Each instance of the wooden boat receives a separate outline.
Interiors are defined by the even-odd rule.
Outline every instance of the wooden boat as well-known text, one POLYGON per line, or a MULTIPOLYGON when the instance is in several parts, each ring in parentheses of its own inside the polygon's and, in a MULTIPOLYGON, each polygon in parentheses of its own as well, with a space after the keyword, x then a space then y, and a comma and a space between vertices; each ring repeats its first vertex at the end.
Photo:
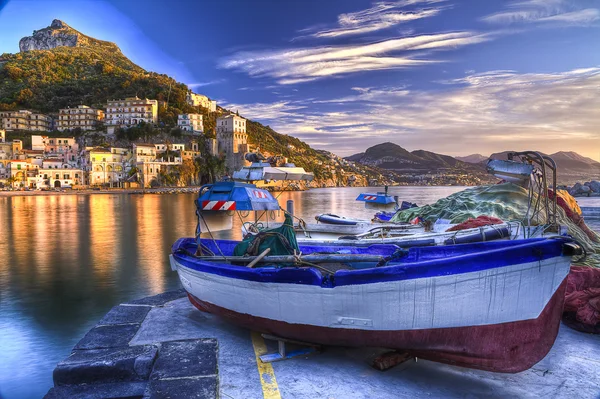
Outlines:
POLYGON ((258 262, 259 268, 249 268, 243 264, 257 258, 231 257, 237 241, 201 239, 200 244, 219 256, 195 257, 198 243, 193 238, 179 239, 172 248, 171 265, 176 270, 192 304, 202 311, 213 313, 250 329, 286 338, 328 345, 371 346, 405 350, 416 356, 434 361, 498 372, 518 372, 530 368, 547 354, 555 341, 561 317, 567 276, 572 256, 581 253, 581 248, 569 238, 561 237, 414 248, 399 252, 395 246, 343 247, 300 246, 303 257, 274 258, 267 256, 258 262), (325 271, 332 260, 347 266, 343 270, 325 271), (332 252, 336 258, 311 253, 332 252), (291 267, 282 267, 283 262, 291 262, 291 267), (316 266, 307 268, 305 261, 316 266), (303 263, 293 266, 295 259, 303 263))

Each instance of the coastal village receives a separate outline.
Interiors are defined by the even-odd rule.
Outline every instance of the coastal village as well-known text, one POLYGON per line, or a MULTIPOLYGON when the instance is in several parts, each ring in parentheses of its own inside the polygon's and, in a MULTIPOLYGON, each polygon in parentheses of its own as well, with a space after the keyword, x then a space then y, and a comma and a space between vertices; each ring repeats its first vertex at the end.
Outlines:
MULTIPOLYGON (((103 109, 81 104, 73 107, 60 109, 57 115, 50 115, 31 110, 0 111, 0 187, 7 189, 40 190, 98 187, 117 188, 149 188, 161 186, 186 186, 195 181, 194 173, 181 173, 193 167, 194 159, 207 155, 224 158, 226 174, 250 164, 244 157, 248 152, 260 149, 249 144, 245 118, 233 113, 218 114, 214 132, 205 132, 203 113, 187 113, 177 115, 178 142, 171 142, 171 138, 158 143, 134 142, 129 146, 93 145, 93 137, 101 136, 104 142, 115 142, 120 131, 145 125, 153 128, 159 125, 158 109, 161 104, 155 99, 130 97, 108 101, 103 109), (30 136, 31 144, 25 146, 22 139, 7 140, 7 132, 40 132, 30 136), (59 132, 65 134, 48 136, 48 132, 59 132)), ((438 174, 434 173, 412 174, 406 180, 394 172, 368 179, 365 165, 326 152, 327 164, 316 162, 334 175, 339 170, 345 185, 392 184, 440 185, 457 184, 472 185, 481 183, 479 179, 464 173, 452 174, 438 174)), ((206 96, 188 91, 186 103, 206 113, 217 113, 217 103, 206 96)), ((288 159, 278 154, 274 157, 278 163, 286 163, 288 159)), ((301 154, 301 150, 290 144, 286 147, 292 152, 301 154)))
MULTIPOLYGON (((177 168, 202 156, 201 149, 205 148, 211 156, 224 155, 227 170, 234 170, 246 163, 243 157, 249 150, 245 119, 235 114, 226 114, 216 118, 216 133, 212 139, 204 134, 203 115, 199 113, 179 114, 177 120, 177 128, 181 133, 180 142, 143 143, 135 141, 130 147, 98 146, 88 145, 90 140, 86 133, 99 133, 113 141, 118 130, 146 124, 153 126, 158 123, 158 100, 133 97, 117 100, 108 100, 104 109, 93 108, 85 105, 61 109, 56 117, 29 110, 5 111, 0 113, 0 185, 11 188, 34 189, 38 190, 95 186, 131 188, 159 186, 163 178, 176 175, 175 181, 170 181, 170 185, 185 185, 186 183, 177 168), (26 148, 20 139, 6 140, 7 132, 24 131, 39 132, 39 135, 31 135, 31 148, 26 148), (43 134, 50 131, 64 132, 65 136, 51 137, 43 134), (71 133, 76 130, 80 134, 77 138, 71 133)), ((194 107, 202 107, 208 112, 216 112, 216 101, 190 91, 187 97, 188 104, 194 107)))

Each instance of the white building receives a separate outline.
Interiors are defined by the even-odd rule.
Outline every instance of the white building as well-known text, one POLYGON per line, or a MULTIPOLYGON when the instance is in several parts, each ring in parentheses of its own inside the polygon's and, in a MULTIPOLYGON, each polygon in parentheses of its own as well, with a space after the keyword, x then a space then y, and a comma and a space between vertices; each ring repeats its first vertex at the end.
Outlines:
POLYGON ((96 130, 100 122, 104 121, 104 112, 101 110, 93 108, 84 105, 80 105, 75 108, 60 109, 59 112, 58 124, 57 129, 61 131, 78 128, 85 131, 96 130))
POLYGON ((70 188, 74 186, 83 185, 84 183, 84 170, 72 168, 52 169, 45 169, 43 167, 37 170, 37 176, 35 184, 37 189, 46 188, 70 188))
POLYGON ((233 114, 229 114, 229 115, 217 118, 216 125, 216 135, 218 143, 219 152, 223 152, 227 154, 242 152, 245 150, 240 147, 241 146, 247 145, 246 120, 243 118, 233 114))
POLYGON ((18 111, 6 111, 0 112, 0 128, 6 131, 22 130, 39 131, 50 131, 52 119, 47 115, 36 113, 26 110, 20 110, 18 111))
POLYGON ((119 127, 128 128, 137 125, 142 122, 156 124, 158 120, 158 100, 141 99, 134 97, 121 100, 108 100, 105 115, 105 122, 108 133, 114 133, 115 128, 119 127))
POLYGON ((203 132, 203 115, 199 114, 178 114, 178 122, 177 124, 180 129, 185 132, 197 133, 198 134, 203 132))
POLYGON ((210 112, 215 112, 217 107, 216 101, 210 99, 206 96, 194 93, 189 91, 186 97, 186 101, 193 106, 199 106, 205 108, 210 112))

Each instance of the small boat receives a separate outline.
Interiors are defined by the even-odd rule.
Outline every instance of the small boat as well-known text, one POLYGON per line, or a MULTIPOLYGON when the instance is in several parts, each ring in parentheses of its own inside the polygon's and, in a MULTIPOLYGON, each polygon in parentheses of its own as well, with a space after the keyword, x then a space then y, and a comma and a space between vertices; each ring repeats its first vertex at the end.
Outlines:
POLYGON ((173 245, 170 260, 192 304, 202 311, 221 316, 233 323, 258 331, 290 339, 327 345, 382 347, 407 351, 412 355, 433 361, 497 372, 516 373, 530 368, 546 355, 554 343, 561 319, 566 283, 572 256, 582 253, 581 248, 568 237, 559 237, 412 248, 404 250, 388 245, 371 246, 366 248, 306 245, 299 246, 302 255, 266 256, 264 252, 257 256, 234 256, 238 241, 182 238, 173 245), (205 255, 197 256, 199 245, 205 255))
POLYGON ((369 220, 349 218, 344 217, 333 214, 326 213, 315 216, 315 218, 318 222, 326 224, 343 225, 356 225, 360 223, 370 223, 369 220))

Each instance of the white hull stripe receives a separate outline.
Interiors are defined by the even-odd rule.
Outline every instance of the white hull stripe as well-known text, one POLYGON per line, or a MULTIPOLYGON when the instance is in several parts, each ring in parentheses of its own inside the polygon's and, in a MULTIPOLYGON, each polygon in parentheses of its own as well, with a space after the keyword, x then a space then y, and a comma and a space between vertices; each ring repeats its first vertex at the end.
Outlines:
POLYGON ((178 273, 185 289, 199 299, 232 311, 289 323, 338 328, 355 328, 384 331, 460 327, 496 324, 537 318, 568 273, 571 258, 559 256, 543 260, 459 274, 432 277, 354 285, 345 285, 328 288, 312 285, 281 283, 269 283, 245 280, 197 271, 177 263, 178 273))
POLYGON ((203 201, 202 205, 202 209, 205 210, 221 211, 234 210, 236 209, 236 202, 234 201, 203 201))

